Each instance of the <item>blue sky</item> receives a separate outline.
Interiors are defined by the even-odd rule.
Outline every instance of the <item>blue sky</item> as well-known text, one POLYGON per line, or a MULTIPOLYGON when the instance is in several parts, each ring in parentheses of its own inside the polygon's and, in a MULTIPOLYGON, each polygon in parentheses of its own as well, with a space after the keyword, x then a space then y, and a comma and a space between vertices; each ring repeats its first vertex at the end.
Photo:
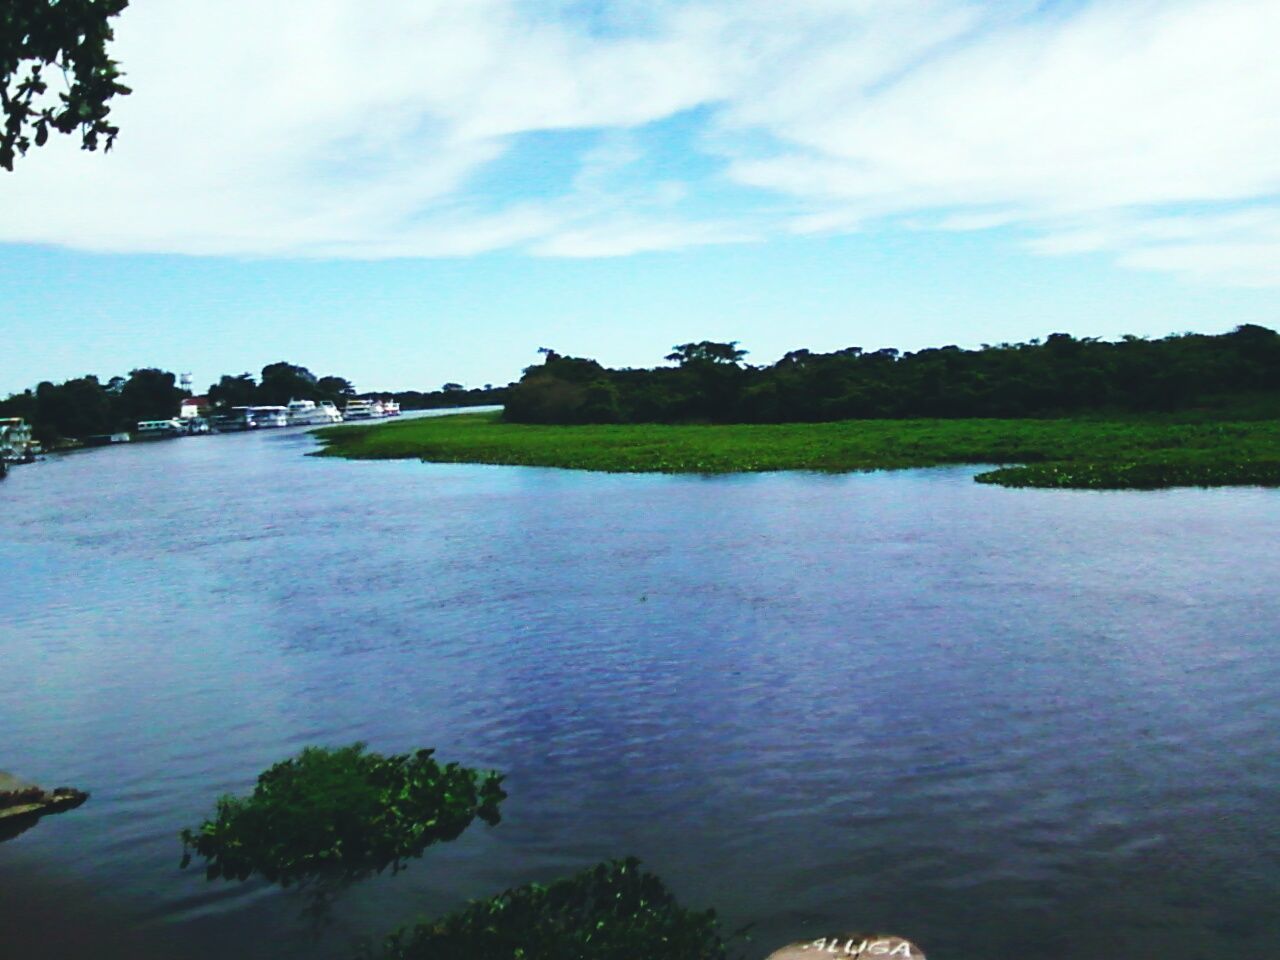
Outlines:
POLYGON ((1225 330, 1244 322, 1280 327, 1280 2, 1276 0, 1134 0, 982 3, 975 0, 721 0, 582 2, 385 0, 376 19, 353 0, 317 1, 304 23, 281 5, 232 0, 135 0, 117 25, 117 52, 136 92, 114 111, 123 134, 111 154, 87 154, 60 137, 0 178, 0 393, 92 371, 105 377, 143 364, 194 372, 196 385, 282 359, 350 377, 363 389, 433 388, 449 379, 476 385, 515 378, 541 345, 619 365, 647 365, 686 339, 738 339, 761 364, 797 347, 972 345, 1068 332, 1091 336, 1225 330))

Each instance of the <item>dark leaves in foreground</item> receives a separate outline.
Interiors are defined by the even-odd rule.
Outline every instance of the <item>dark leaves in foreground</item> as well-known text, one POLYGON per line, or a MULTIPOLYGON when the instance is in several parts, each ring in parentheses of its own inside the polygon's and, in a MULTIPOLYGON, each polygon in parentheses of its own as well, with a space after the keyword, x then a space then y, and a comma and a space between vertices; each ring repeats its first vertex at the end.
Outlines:
POLYGON ((547 886, 532 884, 508 890, 489 900, 475 901, 466 908, 435 921, 422 923, 389 936, 379 952, 365 955, 383 960, 620 960, 723 960, 728 956, 714 911, 696 912, 681 907, 657 876, 644 872, 635 858, 604 863, 547 886))
POLYGON ((110 21, 125 9, 128 0, 5 0, 0 6, 0 165, 11 172, 16 157, 46 142, 51 130, 68 134, 79 131, 84 150, 95 150, 101 141, 105 150, 110 150, 119 129, 108 121, 111 98, 132 92, 121 81, 122 74, 106 49, 114 37, 110 21), (49 75, 62 79, 56 104, 50 94, 49 75))
POLYGON ((255 872, 284 886, 309 879, 359 880, 390 867, 395 871, 432 844, 457 838, 477 817, 493 826, 499 822, 498 804, 506 797, 499 774, 481 772, 452 763, 442 766, 432 758, 433 750, 388 756, 369 752, 359 743, 343 748, 308 748, 296 757, 277 764, 260 775, 252 795, 242 798, 227 796, 219 799, 215 817, 196 830, 182 830, 184 868, 195 854, 206 859, 206 877, 244 880, 255 872))

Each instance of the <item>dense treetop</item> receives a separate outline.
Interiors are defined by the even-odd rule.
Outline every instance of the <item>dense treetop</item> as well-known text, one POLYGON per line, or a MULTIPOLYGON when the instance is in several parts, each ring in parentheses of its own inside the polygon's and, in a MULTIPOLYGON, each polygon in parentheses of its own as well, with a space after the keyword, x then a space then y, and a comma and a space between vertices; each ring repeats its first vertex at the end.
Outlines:
POLYGON ((855 346, 827 354, 795 349, 770 366, 748 366, 736 342, 679 344, 666 359, 679 365, 646 369, 607 369, 591 359, 569 357, 544 348, 545 362, 528 368, 507 397, 506 416, 512 421, 542 423, 681 422, 774 422, 923 417, 1042 417, 1094 412, 1175 411, 1243 392, 1280 393, 1280 335, 1262 326, 1247 325, 1223 335, 1181 334, 1150 340, 1127 335, 1116 343, 1055 332, 1042 342, 990 345, 974 349, 946 346, 905 353, 890 348, 869 352, 855 346))

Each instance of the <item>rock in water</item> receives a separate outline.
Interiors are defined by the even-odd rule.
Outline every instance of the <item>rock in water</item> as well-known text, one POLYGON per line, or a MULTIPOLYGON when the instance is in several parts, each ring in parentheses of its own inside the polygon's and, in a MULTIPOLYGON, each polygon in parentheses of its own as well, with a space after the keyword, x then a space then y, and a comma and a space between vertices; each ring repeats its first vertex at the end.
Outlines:
POLYGON ((897 960, 902 957, 911 960, 926 960, 924 951, 912 942, 896 936, 880 934, 844 933, 791 943, 770 954, 767 960, 836 960, 840 958, 857 958, 861 960, 897 960))
POLYGON ((89 793, 66 787, 60 787, 50 791, 0 770, 0 841, 10 839, 30 828, 44 815, 63 812, 78 806, 88 799, 89 793))

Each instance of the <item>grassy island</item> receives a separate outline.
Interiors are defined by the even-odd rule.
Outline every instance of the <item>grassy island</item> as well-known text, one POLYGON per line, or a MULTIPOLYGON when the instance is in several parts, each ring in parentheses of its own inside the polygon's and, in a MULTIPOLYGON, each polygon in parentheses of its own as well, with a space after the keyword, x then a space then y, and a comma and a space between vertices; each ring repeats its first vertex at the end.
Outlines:
POLYGON ((1280 423, 1275 420, 1225 420, 1189 417, 1129 417, 1110 419, 954 419, 852 420, 826 423, 537 425, 505 422, 497 412, 414 419, 369 426, 342 426, 319 431, 323 455, 362 459, 418 459, 435 462, 542 466, 615 472, 718 473, 799 470, 838 472, 961 464, 1008 465, 976 476, 976 480, 1011 486, 1110 489, 1148 489, 1173 486, 1280 485, 1280 423))
POLYGON ((1177 334, 1153 340, 1130 336, 1111 342, 1056 333, 1027 343, 987 345, 968 350, 952 345, 906 353, 889 348, 868 352, 854 346, 826 354, 796 349, 769 365, 748 365, 737 341, 676 344, 663 367, 610 369, 596 361, 541 348, 544 358, 505 391, 503 415, 469 415, 321 432, 326 454, 357 458, 418 458, 429 461, 529 465, 621 472, 715 473, 802 470, 834 472, 971 464, 996 466, 975 476, 981 482, 1028 488, 1150 489, 1175 486, 1280 485, 1280 332, 1248 324, 1221 335, 1177 334))

